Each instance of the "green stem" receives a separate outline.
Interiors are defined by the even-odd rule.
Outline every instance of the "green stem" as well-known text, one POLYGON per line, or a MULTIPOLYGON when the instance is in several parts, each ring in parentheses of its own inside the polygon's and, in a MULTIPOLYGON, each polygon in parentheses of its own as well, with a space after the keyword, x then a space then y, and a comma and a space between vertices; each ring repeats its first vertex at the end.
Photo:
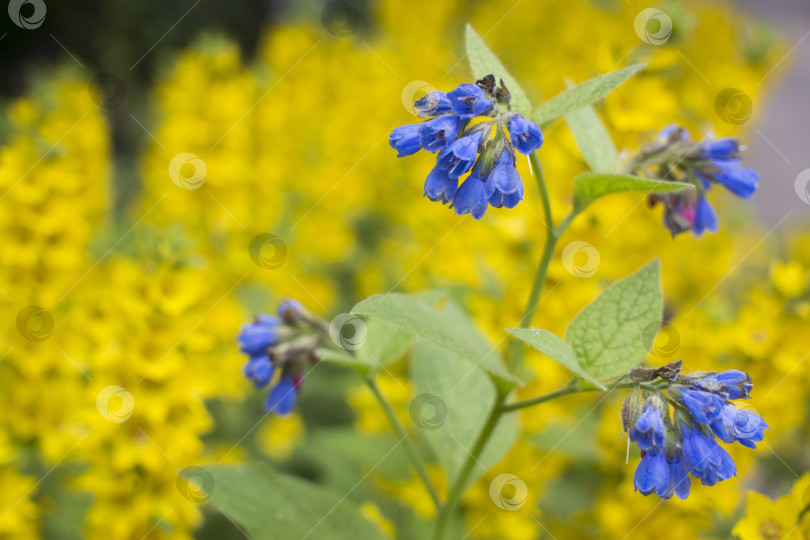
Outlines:
POLYGON ((440 511, 437 519, 434 540, 443 540, 450 519, 453 514, 461 496, 466 488, 469 478, 485 447, 504 411, 503 406, 503 398, 499 398, 491 410, 485 426, 479 435, 474 446, 455 481, 450 487, 447 499, 440 511))
POLYGON ((366 382, 375 397, 381 406, 392 427, 401 440, 405 440, 405 449, 411 462, 424 484, 437 509, 440 509, 441 503, 437 493, 430 480, 426 466, 391 405, 382 393, 372 375, 364 377, 366 382))
POLYGON ((595 387, 583 387, 579 385, 574 385, 533 398, 504 405, 501 409, 505 412, 512 412, 533 406, 568 395, 578 393, 601 391, 608 392, 618 389, 640 387, 652 391, 656 391, 660 390, 660 386, 637 382, 617 382, 609 386, 605 390, 595 387))

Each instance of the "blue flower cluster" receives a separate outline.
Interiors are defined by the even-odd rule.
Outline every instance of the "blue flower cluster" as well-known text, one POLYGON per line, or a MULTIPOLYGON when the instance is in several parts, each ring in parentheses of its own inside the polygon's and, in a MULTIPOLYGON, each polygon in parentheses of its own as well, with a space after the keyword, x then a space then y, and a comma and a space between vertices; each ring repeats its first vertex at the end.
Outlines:
POLYGON ((706 198, 707 191, 715 184, 720 184, 742 199, 749 199, 757 189, 760 176, 757 172, 742 165, 739 141, 733 137, 697 142, 693 142, 686 130, 671 124, 659 133, 657 143, 642 150, 643 158, 638 163, 640 169, 646 170, 654 168, 652 175, 663 179, 691 182, 695 187, 694 192, 682 192, 671 194, 656 194, 650 196, 651 206, 659 202, 665 206, 664 221, 673 236, 688 230, 699 236, 705 231, 716 232, 718 227, 717 215, 706 198))
POLYGON ((543 142, 542 132, 536 124, 509 109, 509 92, 502 86, 496 89, 492 75, 475 83, 465 83, 449 93, 433 91, 414 103, 418 116, 428 119, 421 124, 411 124, 396 128, 390 135, 389 144, 398 152, 397 157, 412 155, 421 149, 437 154, 436 164, 427 177, 424 187, 424 195, 432 201, 450 203, 457 215, 470 214, 476 219, 481 219, 489 206, 513 208, 523 199, 524 187, 516 168, 516 151, 527 155, 540 148, 543 142), (459 178, 468 173, 466 178, 459 187, 459 178))
POLYGON ((642 453, 642 458, 634 477, 635 488, 646 496, 654 492, 661 498, 671 498, 673 494, 685 500, 690 492, 690 475, 708 487, 736 475, 736 465, 728 453, 717 443, 716 438, 727 444, 737 442, 749 448, 755 448, 757 442, 762 442, 767 424, 754 411, 736 408, 730 401, 736 399, 747 399, 752 386, 750 377, 740 370, 730 370, 720 373, 677 375, 659 385, 647 385, 631 394, 625 402, 623 417, 630 440, 637 444, 642 453), (670 404, 674 410, 671 416, 669 410, 670 404))
POLYGON ((244 325, 236 339, 241 351, 250 357, 243 369, 245 377, 251 381, 256 388, 263 388, 269 385, 277 371, 279 374, 264 403, 265 411, 283 415, 290 414, 295 407, 298 395, 302 387, 305 361, 314 359, 315 340, 298 326, 298 322, 307 321, 308 313, 297 300, 288 299, 281 302, 278 309, 278 317, 264 314, 258 315, 252 323, 244 325))

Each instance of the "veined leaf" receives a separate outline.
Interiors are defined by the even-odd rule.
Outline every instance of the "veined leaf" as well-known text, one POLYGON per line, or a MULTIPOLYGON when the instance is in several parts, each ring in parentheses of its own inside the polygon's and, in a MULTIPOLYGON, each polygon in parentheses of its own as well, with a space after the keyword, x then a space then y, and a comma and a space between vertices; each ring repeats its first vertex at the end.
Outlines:
POLYGON ((600 197, 614 193, 625 192, 663 193, 680 191, 684 189, 695 189, 692 185, 688 183, 651 179, 635 176, 619 174, 585 173, 576 178, 574 182, 574 209, 580 211, 600 197))
POLYGON ((592 106, 587 105, 581 108, 571 112, 566 117, 567 123, 576 141, 578 147, 586 162, 592 171, 596 173, 615 173, 618 167, 618 158, 615 146, 605 126, 592 106))

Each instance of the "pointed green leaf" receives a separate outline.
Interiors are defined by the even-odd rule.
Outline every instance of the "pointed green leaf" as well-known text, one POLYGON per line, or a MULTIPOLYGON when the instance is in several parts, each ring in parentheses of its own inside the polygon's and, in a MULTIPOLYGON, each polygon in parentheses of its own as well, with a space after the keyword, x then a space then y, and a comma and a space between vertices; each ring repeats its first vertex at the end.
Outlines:
POLYGON ((576 211, 580 211, 600 197, 614 193, 625 192, 663 193, 680 191, 684 189, 695 189, 692 185, 688 183, 651 179, 635 176, 619 174, 586 173, 577 177, 574 182, 574 207, 576 211))
POLYGON ((496 349, 489 344, 478 332, 472 323, 455 303, 447 301, 443 310, 435 308, 412 296, 396 293, 373 296, 362 301, 353 308, 352 313, 379 319, 427 341, 432 342, 491 373, 502 381, 512 386, 521 382, 517 377, 507 371, 496 349))
POLYGON ((384 538, 378 528, 364 518, 346 496, 336 493, 332 493, 312 483, 276 472, 268 464, 252 463, 238 466, 220 465, 203 468, 191 468, 183 471, 185 477, 202 484, 205 494, 190 490, 191 496, 210 497, 210 501, 221 511, 245 528, 252 538, 258 539, 281 538, 340 540, 347 538, 358 538, 380 540, 384 538))
POLYGON ((618 155, 614 144, 605 126, 592 106, 588 105, 569 113, 566 118, 569 127, 576 141, 578 147, 586 162, 592 171, 596 173, 615 173, 618 167, 618 155))
POLYGON ((508 328, 507 331, 519 339, 530 345, 552 359, 558 362, 578 376, 594 384, 601 389, 606 389, 602 384, 580 365, 580 361, 577 357, 572 347, 561 338, 548 330, 538 329, 508 328))
POLYGON ((631 76, 643 68, 646 64, 637 64, 623 69, 596 77, 578 85, 556 96, 544 104, 532 113, 531 119, 543 128, 558 118, 601 99, 631 76))
POLYGON ((390 325, 377 319, 371 319, 366 322, 367 328, 367 335, 364 343, 356 351, 357 355, 361 361, 377 368, 385 365, 401 357, 408 348, 413 340, 413 336, 399 328, 390 325))
POLYGON ((531 110, 531 104, 526 94, 518 83, 506 69, 496 55, 491 51, 472 27, 468 23, 465 34, 466 50, 474 77, 479 79, 491 74, 495 76, 496 81, 502 78, 511 95, 511 108, 527 117, 531 110))
MULTIPOLYGON (((410 412, 412 418, 430 444, 449 481, 453 483, 471 452, 497 398, 497 393, 493 382, 482 370, 456 355, 430 342, 420 341, 414 345, 411 367, 416 396, 411 403, 410 412)), ((471 483, 502 458, 516 440, 517 431, 514 414, 502 418, 481 455, 469 479, 471 483)))
POLYGON ((663 308, 659 261, 655 260, 643 267, 634 274, 615 283, 578 314, 567 329, 565 339, 571 346, 579 361, 581 367, 595 379, 602 380, 620 376, 642 361, 649 348, 649 340, 644 339, 644 331, 652 324, 660 324, 663 308))

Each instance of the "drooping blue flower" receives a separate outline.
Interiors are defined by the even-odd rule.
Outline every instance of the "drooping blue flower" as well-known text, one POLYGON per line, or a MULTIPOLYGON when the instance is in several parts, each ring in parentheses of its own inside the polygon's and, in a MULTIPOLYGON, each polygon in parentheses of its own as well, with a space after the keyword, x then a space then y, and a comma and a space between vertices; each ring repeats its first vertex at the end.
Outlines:
POLYGON ((683 500, 687 499, 689 495, 691 482, 688 475, 687 471, 682 459, 680 450, 676 450, 672 458, 667 460, 669 469, 669 483, 667 487, 667 498, 671 497, 673 493, 683 500))
POLYGON ((464 123, 460 118, 454 115, 444 115, 426 121, 420 126, 419 133, 419 142, 424 149, 434 153, 443 150, 449 144, 455 140, 464 123))
POLYGON ((522 181, 516 169, 513 157, 509 151, 504 149, 486 179, 485 188, 486 195, 490 205, 497 208, 504 206, 508 208, 514 208, 523 197, 524 190, 522 181))
POLYGON ((755 443, 764 440, 764 430, 769 428, 762 418, 757 414, 751 411, 737 408, 731 404, 727 404, 719 417, 711 423, 712 430, 718 438, 727 443, 737 442, 752 449, 756 447, 755 443))
POLYGON ((458 179, 450 177, 446 169, 436 164, 429 174, 425 182, 424 188, 425 192, 424 195, 432 201, 446 203, 454 200, 458 189, 458 179))
POLYGON ((688 427, 681 422, 682 446, 683 460, 687 470, 696 478, 700 479, 704 485, 713 485, 719 481, 724 480, 736 475, 736 466, 726 451, 718 445, 713 436, 707 436, 698 429, 688 427))
POLYGON ((670 480, 669 467, 663 452, 655 449, 644 454, 635 472, 634 479, 634 484, 636 489, 645 495, 654 492, 661 497, 665 497, 668 491, 669 484, 670 480))
POLYGON ((694 215, 692 228, 693 232, 696 236, 700 236, 705 230, 716 232, 718 228, 718 224, 717 217, 713 209, 705 197, 700 196, 694 210, 694 215))
POLYGON ((439 155, 437 159, 437 165, 443 167, 451 178, 457 178, 471 169, 476 159, 483 131, 477 130, 458 139, 444 149, 439 155))
POLYGON ((481 219, 484 215, 486 211, 488 202, 485 191, 484 181, 481 177, 481 167, 477 165, 475 169, 459 187, 453 202, 453 208, 456 214, 461 215, 469 213, 476 219, 481 219))
POLYGON ((268 315, 258 315, 254 323, 243 325, 241 330, 237 338, 241 352, 245 353, 252 356, 257 355, 264 354, 268 347, 272 346, 277 341, 279 333, 278 332, 281 322, 278 318, 268 315))
POLYGON ((461 118, 466 120, 489 112, 493 107, 493 102, 476 83, 464 83, 446 95, 450 102, 453 112, 461 118))
POLYGON ((732 369, 717 373, 712 373, 693 380, 692 383, 695 388, 710 391, 715 388, 728 395, 728 399, 746 399, 750 398, 750 392, 753 386, 750 376, 744 372, 736 369, 732 369))
POLYGON ((648 402, 644 411, 639 417, 636 422, 629 431, 629 437, 631 441, 635 442, 642 451, 649 451, 653 449, 660 450, 664 449, 665 435, 665 431, 661 413, 652 403, 648 402))
POLYGON ((414 107, 417 112, 417 115, 421 118, 437 116, 443 115, 451 112, 452 108, 449 100, 445 92, 437 91, 432 91, 427 94, 418 100, 414 102, 414 107))
POLYGON ((421 125, 417 124, 408 124, 394 129, 389 137, 389 145, 398 152, 397 157, 403 157, 411 155, 415 153, 421 149, 419 133, 421 125))
POLYGON ((509 119, 509 129, 511 141, 517 151, 527 155, 540 148, 543 142, 543 138, 541 130, 535 123, 516 114, 509 119))
POLYGON ((738 159, 715 159, 710 162, 712 168, 697 173, 704 177, 708 175, 709 178, 721 184, 737 196, 744 199, 749 199, 756 191, 760 177, 759 173, 742 165, 738 159))
POLYGON ((254 384, 256 388, 262 388, 270 382, 274 371, 274 367, 268 354, 262 354, 251 357, 244 367, 244 375, 254 384))
POLYGON ((725 403, 722 397, 712 393, 696 390, 691 390, 684 388, 679 389, 680 395, 680 400, 688 409, 694 419, 701 424, 709 424, 714 420, 719 417, 723 410, 725 403))
POLYGON ((264 407, 267 412, 273 412, 279 415, 286 415, 290 413, 294 410, 297 400, 297 394, 298 390, 292 376, 288 375, 282 376, 277 385, 272 388, 268 394, 264 407))

